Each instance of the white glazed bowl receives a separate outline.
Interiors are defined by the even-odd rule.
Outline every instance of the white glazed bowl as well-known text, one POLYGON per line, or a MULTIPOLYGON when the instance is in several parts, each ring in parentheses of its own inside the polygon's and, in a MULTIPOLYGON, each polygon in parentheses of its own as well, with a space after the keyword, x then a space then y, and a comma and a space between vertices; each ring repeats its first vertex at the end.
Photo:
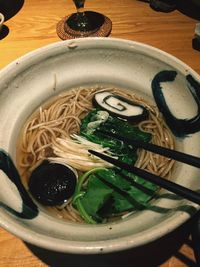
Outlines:
POLYGON ((3 14, 1 12, 0 15, 0 32, 1 32, 3 25, 5 19, 3 14))
MULTIPOLYGON (((171 55, 152 47, 139 43, 125 40, 109 38, 85 38, 55 43, 32 52, 18 59, 9 65, 0 72, 0 147, 7 151, 15 162, 16 143, 20 129, 30 114, 46 100, 64 90, 85 84, 110 83, 117 86, 127 88, 148 99, 154 100, 152 94, 151 83, 154 76, 162 70, 177 70, 177 77, 173 83, 168 83, 165 95, 169 106, 175 115, 183 119, 193 117, 197 109, 193 98, 189 92, 185 78, 189 73, 196 81, 200 82, 200 77, 188 66, 171 55)), ((138 212, 122 221, 99 225, 84 225, 67 222, 56 219, 41 211, 34 219, 22 219, 5 209, 4 204, 19 212, 22 208, 22 201, 16 188, 1 171, 0 176, 1 183, 0 192, 0 225, 10 232, 29 243, 55 251, 63 252, 89 254, 113 252, 144 245, 169 233, 190 218, 198 209, 198 205, 177 197, 170 193, 163 190, 160 198, 153 202, 151 209, 138 212)), ((183 164, 176 164, 173 176, 174 181, 195 190, 200 189, 199 170, 183 164)), ((176 139, 177 148, 187 153, 200 156, 200 133, 189 134, 186 138, 176 139)))

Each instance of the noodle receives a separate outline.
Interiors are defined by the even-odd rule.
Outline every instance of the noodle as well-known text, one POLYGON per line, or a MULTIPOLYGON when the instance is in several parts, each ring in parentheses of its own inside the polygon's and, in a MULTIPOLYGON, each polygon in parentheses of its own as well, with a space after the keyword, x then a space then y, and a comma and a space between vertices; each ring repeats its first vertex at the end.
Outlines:
MULTIPOLYGON (((141 130, 152 134, 153 138, 152 143, 172 149, 174 148, 174 141, 170 131, 166 125, 161 115, 156 107, 150 104, 133 94, 124 90, 113 88, 89 87, 70 90, 60 95, 54 99, 44 107, 40 107, 38 112, 33 114, 31 118, 26 124, 22 131, 21 137, 19 141, 17 162, 23 182, 27 188, 27 186, 29 177, 33 169, 41 163, 41 161, 49 157, 54 156, 51 146, 57 137, 66 138, 75 133, 79 133, 81 119, 93 108, 91 100, 97 91, 110 91, 129 99, 145 107, 149 110, 150 115, 148 120, 142 122, 138 125, 141 130)), ((137 167, 144 169, 158 175, 169 178, 174 161, 144 150, 138 150, 139 157, 136 163, 137 167)), ((59 217, 69 220, 81 222, 82 220, 78 212, 70 204, 65 206, 61 211, 59 207, 47 208, 47 209, 52 211, 52 213, 59 217)))

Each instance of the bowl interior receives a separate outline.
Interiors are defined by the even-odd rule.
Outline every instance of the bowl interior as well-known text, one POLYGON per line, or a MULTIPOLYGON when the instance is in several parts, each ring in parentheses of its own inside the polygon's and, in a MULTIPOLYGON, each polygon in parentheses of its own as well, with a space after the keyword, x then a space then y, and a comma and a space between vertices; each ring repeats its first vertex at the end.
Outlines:
MULTIPOLYGON (((182 62, 171 56, 159 50, 140 43, 117 39, 107 38, 88 38, 56 43, 37 50, 30 53, 12 63, 0 72, 0 147, 8 152, 15 162, 16 158, 16 145, 20 130, 31 114, 46 101, 64 91, 72 88, 89 85, 108 84, 130 90, 155 104, 152 89, 152 81, 157 73, 163 71, 176 71, 177 75, 175 81, 162 84, 164 96, 171 111, 179 119, 187 119, 195 116, 198 108, 194 98, 189 88, 186 76, 191 75, 198 83, 200 79, 195 72, 182 62)), ((53 218, 42 209, 35 218, 29 220, 20 218, 2 207, 0 211, 0 224, 5 228, 26 241, 42 247, 59 251, 77 253, 94 253, 115 251, 137 246, 147 243, 164 235, 177 227, 197 211, 197 206, 168 192, 163 190, 159 199, 153 202, 149 209, 140 211, 121 221, 98 225, 81 225, 53 218)), ((195 190, 199 189, 198 170, 187 165, 176 163, 173 174, 173 180, 182 185, 195 190)), ((1 175, 2 185, 0 191, 0 198, 3 203, 17 211, 21 211, 22 201, 16 188, 2 172, 1 175)), ((176 148, 193 155, 200 156, 200 150, 197 144, 200 138, 199 132, 197 131, 186 136, 176 138, 176 148)))

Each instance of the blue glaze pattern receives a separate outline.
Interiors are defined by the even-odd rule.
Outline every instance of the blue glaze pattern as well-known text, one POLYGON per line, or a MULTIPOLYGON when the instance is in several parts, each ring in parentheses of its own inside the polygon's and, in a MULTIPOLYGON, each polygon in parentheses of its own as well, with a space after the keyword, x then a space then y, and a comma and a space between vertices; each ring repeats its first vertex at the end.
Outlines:
POLYGON ((176 137, 185 137, 189 134, 191 134, 199 131, 200 129, 200 84, 190 75, 186 75, 186 79, 188 83, 188 88, 190 91, 197 105, 197 114, 193 117, 190 119, 179 119, 174 116, 171 112, 166 102, 165 98, 163 94, 161 85, 160 84, 165 82, 174 82, 175 79, 177 75, 177 71, 171 71, 166 70, 160 72, 155 75, 152 81, 151 85, 154 98, 158 107, 160 111, 163 115, 167 124, 173 133, 176 137))
POLYGON ((16 211, 10 207, 9 207, 3 203, 0 202, 0 206, 4 207, 6 210, 17 216, 21 218, 27 219, 31 219, 35 218, 38 214, 38 208, 32 200, 30 196, 28 194, 22 183, 18 172, 11 158, 5 151, 1 150, 0 151, 0 169, 7 175, 8 179, 14 183, 18 190, 22 200, 22 211, 21 213, 16 211))

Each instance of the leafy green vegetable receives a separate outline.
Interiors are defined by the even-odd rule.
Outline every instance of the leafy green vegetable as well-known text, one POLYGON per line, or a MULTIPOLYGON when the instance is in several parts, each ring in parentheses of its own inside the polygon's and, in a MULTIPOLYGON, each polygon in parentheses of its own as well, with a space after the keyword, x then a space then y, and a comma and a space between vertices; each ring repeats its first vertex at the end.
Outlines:
POLYGON ((150 182, 140 179, 140 185, 134 181, 139 179, 134 175, 129 176, 118 169, 114 168, 115 169, 106 169, 95 172, 89 177, 89 181, 87 186, 87 190, 81 199, 82 204, 87 213, 91 215, 95 220, 99 220, 109 215, 131 210, 139 210, 144 209, 150 199, 155 195, 155 191, 158 187, 150 182))
MULTIPOLYGON (((111 215, 133 210, 144 209, 148 203, 148 202, 155 194, 158 187, 151 183, 126 171, 117 168, 107 169, 94 169, 88 172, 82 177, 78 183, 75 198, 75 200, 78 195, 78 199, 73 201, 80 212, 82 216, 87 222, 92 223, 98 222, 111 215), (88 184, 84 187, 83 185, 88 178, 88 184)), ((148 142, 151 140, 151 134, 143 132, 137 127, 130 124, 128 122, 113 116, 109 115, 107 119, 94 124, 97 128, 92 129, 88 127, 89 123, 97 121, 98 114, 99 110, 95 109, 88 114, 82 121, 80 134, 90 141, 100 144, 104 147, 109 147, 112 153, 120 160, 129 164, 134 164, 137 159, 136 148, 126 144, 123 142, 113 138, 108 137, 96 130, 97 129, 104 131, 108 130, 114 133, 128 137, 148 142)))
MULTIPOLYGON (((94 130, 92 133, 90 128, 88 128, 88 124, 97 120, 97 114, 99 110, 95 109, 89 113, 82 121, 81 125, 80 134, 92 142, 100 144, 104 147, 109 147, 111 151, 114 155, 118 156, 119 160, 130 164, 135 162, 137 159, 136 150, 133 146, 125 144, 125 143, 114 138, 110 138, 99 132, 94 130)), ((130 124, 126 121, 113 116, 109 115, 108 119, 96 128, 104 131, 108 130, 119 135, 125 136, 129 138, 134 137, 134 138, 148 143, 151 139, 151 134, 143 132, 139 128, 134 126, 130 124)))
MULTIPOLYGON (((82 206, 81 198, 83 194, 84 196, 84 192, 81 191, 83 185, 90 175, 93 174, 93 173, 103 169, 104 168, 96 168, 87 172, 81 176, 77 184, 75 193, 73 199, 73 203, 77 208, 79 210, 80 214, 85 221, 89 223, 94 224, 97 222, 93 220, 92 215, 95 215, 93 214, 88 214, 85 209, 83 205, 82 206)), ((91 198, 90 201, 91 203, 91 198)))
POLYGON ((81 202, 86 212, 96 220, 99 221, 101 221, 101 219, 99 215, 98 216, 98 212, 109 199, 114 191, 111 187, 107 185, 100 179, 94 174, 89 177, 89 180, 87 188, 87 189, 81 200, 81 202), (91 203, 91 199, 92 201, 92 206, 91 203))
MULTIPOLYGON (((126 121, 122 119, 109 115, 108 119, 105 122, 98 126, 101 130, 108 130, 119 135, 124 135, 128 138, 134 137, 134 138, 145 142, 149 142, 151 139, 151 135, 152 134, 141 131, 138 127, 132 125, 126 121)), ((102 136, 101 134, 97 133, 96 132, 94 137, 88 129, 88 123, 89 123, 96 120, 98 111, 100 110, 96 109, 95 109, 89 113, 88 114, 82 121, 81 124, 81 128, 80 132, 90 140, 93 141, 100 142, 104 142, 101 140, 102 136), (101 137, 100 139, 99 134, 101 137)), ((121 142, 120 142, 116 140, 107 140, 106 144, 115 146, 117 141, 119 146, 121 142)))

